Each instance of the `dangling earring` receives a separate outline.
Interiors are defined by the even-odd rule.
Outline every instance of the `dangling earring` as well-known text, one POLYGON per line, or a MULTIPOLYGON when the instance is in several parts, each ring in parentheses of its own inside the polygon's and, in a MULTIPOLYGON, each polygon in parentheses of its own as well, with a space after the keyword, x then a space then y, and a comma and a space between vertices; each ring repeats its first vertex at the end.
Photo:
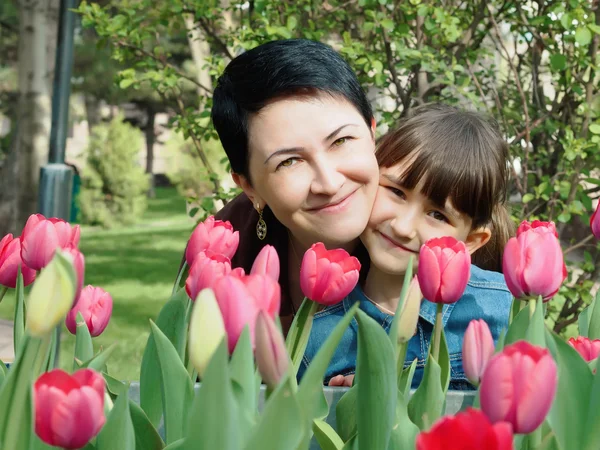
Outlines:
POLYGON ((264 240, 266 238, 267 232, 267 227, 266 223, 263 218, 263 210, 260 209, 260 205, 258 202, 256 205, 256 209, 259 215, 259 219, 256 226, 256 232, 257 236, 260 240, 264 240))

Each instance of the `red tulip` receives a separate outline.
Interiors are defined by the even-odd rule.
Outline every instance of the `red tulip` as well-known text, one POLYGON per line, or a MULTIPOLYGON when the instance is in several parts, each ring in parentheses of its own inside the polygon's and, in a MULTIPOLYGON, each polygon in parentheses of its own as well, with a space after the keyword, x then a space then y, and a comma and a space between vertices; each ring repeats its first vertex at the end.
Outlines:
MULTIPOLYGON (((551 221, 549 222, 535 220, 531 222, 526 221, 522 221, 517 230, 517 236, 526 231, 533 229, 539 228, 544 229, 549 232, 553 234, 558 238, 558 233, 556 229, 555 223, 551 221)), ((537 231, 543 231, 542 229, 537 231)))
POLYGON ((600 239, 600 215, 598 215, 598 211, 600 210, 600 201, 590 219, 590 226, 593 234, 596 238, 600 239))
POLYGON ((65 249, 70 246, 77 247, 80 237, 80 226, 73 226, 61 219, 53 218, 47 219, 41 214, 30 215, 20 237, 21 245, 21 257, 25 264, 32 269, 38 271, 47 265, 54 255, 57 248, 65 249))
POLYGON ((446 416, 437 421, 429 432, 422 432, 416 437, 416 450, 513 450, 513 433, 509 423, 502 422, 492 425, 488 419, 482 411, 469 407, 463 412, 458 413, 454 416, 446 416))
POLYGON ((85 259, 83 255, 79 249, 73 246, 67 246, 64 250, 64 252, 70 254, 73 258, 73 263, 77 276, 77 286, 74 300, 73 305, 76 305, 79 299, 83 286, 84 282, 85 264, 85 259))
POLYGON ((250 272, 252 274, 261 274, 268 275, 276 281, 279 281, 280 263, 276 249, 270 245, 265 245, 259 253, 254 262, 250 272))
POLYGON ((597 358, 600 354, 600 339, 596 339, 592 340, 586 337, 580 336, 576 338, 570 338, 568 342, 583 358, 587 363, 597 358))
POLYGON ((13 234, 7 234, 0 242, 0 285, 11 288, 15 288, 17 280, 17 272, 20 265, 25 287, 30 284, 35 278, 36 272, 24 264, 21 258, 21 244, 19 238, 13 238, 13 234))
POLYGON ((192 265, 185 285, 186 291, 191 299, 195 301, 199 293, 206 288, 212 288, 216 280, 220 277, 227 275, 231 272, 231 262, 226 256, 209 251, 203 251, 196 256, 192 265))
POLYGON ((333 305, 343 300, 355 287, 359 279, 360 263, 357 258, 351 256, 343 249, 327 250, 323 243, 315 243, 305 253, 302 261, 300 273, 300 286, 305 296, 314 301, 326 305, 333 305))
POLYGON ((481 408, 490 420, 494 423, 502 421, 511 423, 515 433, 527 434, 535 430, 544 420, 549 411, 556 393, 557 381, 557 366, 548 349, 535 346, 526 341, 519 341, 505 347, 501 352, 492 357, 487 366, 483 375, 480 390, 480 398, 481 408))
POLYGON ((466 376, 472 384, 478 385, 488 362, 494 353, 495 348, 493 338, 487 323, 483 320, 473 320, 469 323, 464 336, 462 352, 463 367, 466 376))
POLYGON ((102 333, 108 324, 112 313, 113 305, 113 301, 111 295, 99 287, 88 285, 82 291, 78 302, 69 312, 66 317, 65 322, 66 326, 71 333, 75 335, 77 326, 76 318, 78 313, 81 313, 90 333, 91 337, 97 337, 102 333))
POLYGON ((562 252, 559 241, 552 232, 550 228, 544 227, 538 227, 522 232, 516 237, 510 238, 505 247, 503 258, 503 272, 508 288, 515 297, 520 298, 531 296, 542 296, 546 302, 555 295, 567 275, 562 252))
POLYGON ((82 369, 70 375, 59 369, 55 369, 40 376, 34 386, 35 422, 35 429, 36 433, 42 441, 50 445, 67 449, 79 449, 83 447, 98 434, 105 422, 104 409, 104 379, 99 373, 89 369, 82 369))
POLYGON ((419 256, 417 274, 422 293, 427 300, 436 303, 454 303, 462 296, 467 285, 470 275, 471 258, 464 242, 459 241, 452 237, 442 237, 428 240, 421 248, 419 256))
POLYGON ((197 254, 203 251, 209 250, 215 253, 224 255, 231 260, 236 251, 239 243, 239 233, 233 230, 232 225, 227 221, 215 220, 214 216, 210 216, 203 222, 199 223, 193 232, 188 242, 186 250, 186 260, 189 267, 191 267, 197 254))
POLYGON ((264 311, 260 311, 257 317, 255 330, 256 336, 256 346, 255 355, 259 371, 264 382, 271 388, 275 388, 288 371, 289 365, 289 360, 283 336, 271 316, 264 311))

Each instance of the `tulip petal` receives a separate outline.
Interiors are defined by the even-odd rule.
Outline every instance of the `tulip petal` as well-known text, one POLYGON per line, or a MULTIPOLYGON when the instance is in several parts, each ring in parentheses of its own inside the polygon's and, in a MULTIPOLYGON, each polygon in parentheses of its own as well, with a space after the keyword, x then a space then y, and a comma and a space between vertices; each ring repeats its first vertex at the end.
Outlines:
POLYGON ((480 396, 481 408, 492 423, 502 421, 506 421, 513 408, 514 396, 514 392, 512 368, 510 358, 501 353, 490 360, 483 376, 480 391, 480 396))
POLYGON ((503 257, 503 272, 507 286, 514 297, 519 298, 524 297, 525 293, 522 286, 520 274, 522 270, 521 244, 517 238, 514 237, 509 239, 505 247, 503 257))
POLYGON ((453 303, 459 300, 463 295, 470 277, 470 268, 471 262, 469 253, 453 253, 453 257, 449 259, 445 269, 442 273, 440 291, 440 297, 443 303, 453 303))
POLYGON ((424 297, 431 302, 435 302, 438 297, 441 281, 441 273, 438 264, 438 260, 433 250, 423 245, 419 255, 417 277, 418 275, 419 284, 424 297))

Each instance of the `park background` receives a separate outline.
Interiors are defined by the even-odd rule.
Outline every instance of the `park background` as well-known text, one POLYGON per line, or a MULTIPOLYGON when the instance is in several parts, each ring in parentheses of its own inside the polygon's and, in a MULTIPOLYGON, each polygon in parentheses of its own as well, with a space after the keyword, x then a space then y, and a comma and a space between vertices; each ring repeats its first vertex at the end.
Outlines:
MULTIPOLYGON (((273 39, 301 37, 327 42, 343 55, 355 70, 374 107, 380 136, 414 106, 436 100, 487 113, 496 119, 511 148, 510 210, 516 224, 526 218, 556 221, 569 268, 569 279, 548 307, 547 323, 557 332, 570 336, 579 311, 590 302, 597 285, 600 250, 587 225, 600 193, 600 77, 599 72, 600 0, 543 1, 451 0, 441 2, 376 0, 324 1, 263 1, 172 0, 167 3, 147 0, 108 0, 95 2, 73 2, 77 8, 65 162, 76 171, 71 221, 82 224, 80 249, 86 256, 85 283, 103 287, 114 297, 114 312, 108 328, 97 340, 103 347, 118 342, 109 367, 117 379, 139 379, 138 367, 149 331, 148 320, 156 315, 170 295, 185 244, 195 223, 218 209, 237 192, 229 176, 227 162, 210 121, 211 95, 218 76, 234 55, 273 39)), ((38 211, 39 172, 48 163, 60 0, 3 0, 0 4, 0 237, 10 232, 18 235, 28 216, 38 211)), ((8 294, 0 306, 0 318, 12 320, 14 301, 8 294)), ((69 358, 73 341, 64 334, 63 358, 69 358)))

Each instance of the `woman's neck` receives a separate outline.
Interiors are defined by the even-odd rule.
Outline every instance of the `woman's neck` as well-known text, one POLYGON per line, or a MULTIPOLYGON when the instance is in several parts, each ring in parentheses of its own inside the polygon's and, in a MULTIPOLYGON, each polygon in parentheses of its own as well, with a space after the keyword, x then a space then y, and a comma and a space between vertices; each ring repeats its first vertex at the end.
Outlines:
POLYGON ((373 265, 371 265, 363 289, 366 296, 371 300, 381 307, 392 311, 396 311, 404 280, 404 276, 397 274, 391 274, 383 272, 373 265))

